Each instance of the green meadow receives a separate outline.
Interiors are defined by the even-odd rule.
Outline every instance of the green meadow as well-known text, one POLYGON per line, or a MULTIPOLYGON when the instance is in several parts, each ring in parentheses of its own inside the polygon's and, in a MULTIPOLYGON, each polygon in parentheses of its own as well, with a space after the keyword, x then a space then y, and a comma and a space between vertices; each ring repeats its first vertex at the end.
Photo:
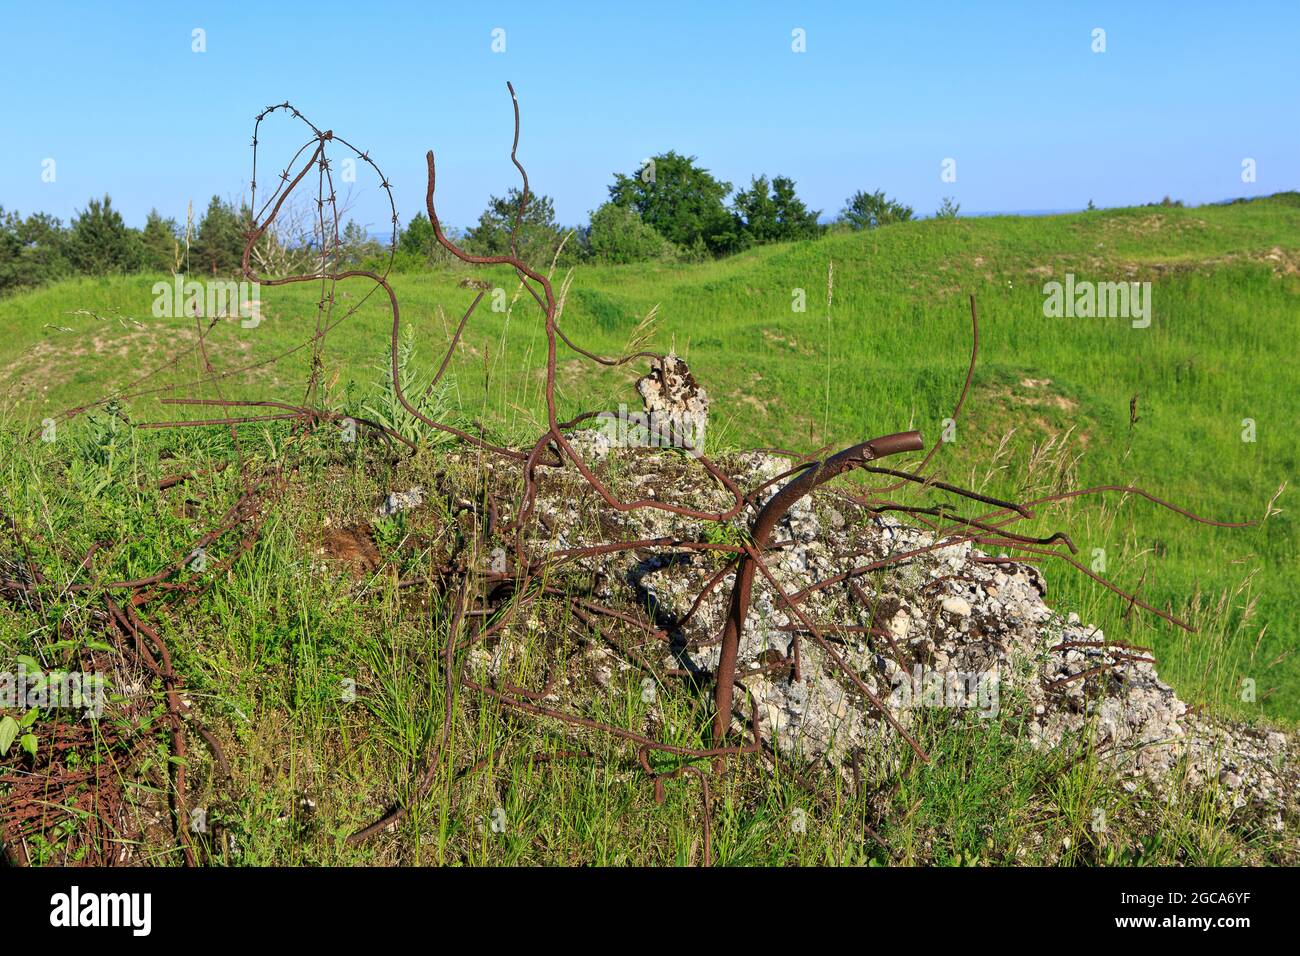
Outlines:
MULTIPOLYGON (((1252 202, 1201 208, 1145 207, 1053 216, 928 220, 774 246, 699 265, 582 266, 553 275, 557 290, 567 283, 561 325, 580 346, 614 356, 635 339, 684 356, 712 397, 710 448, 782 447, 809 453, 908 428, 919 428, 929 444, 941 439, 961 386, 972 349, 968 296, 979 305, 979 355, 971 391, 934 464, 934 475, 995 495, 1022 498, 1100 484, 1137 486, 1200 515, 1223 521, 1259 520, 1278 487, 1294 477, 1300 307, 1300 199, 1286 194, 1252 202), (1150 282, 1151 325, 1139 329, 1126 317, 1044 317, 1044 286, 1069 274, 1078 282, 1150 282)), ((1143 612, 1061 562, 1045 561, 1053 603, 1101 627, 1108 637, 1154 647, 1162 674, 1189 700, 1276 719, 1300 716, 1300 655, 1291 654, 1300 622, 1297 530, 1284 493, 1263 526, 1230 530, 1195 523, 1140 499, 1112 492, 1041 511, 1031 528, 1069 531, 1081 562, 1147 602, 1196 623, 1191 635, 1143 612)), ((191 397, 301 400, 322 288, 315 283, 261 290, 261 324, 218 321, 199 350, 196 319, 153 317, 153 275, 70 281, 0 301, 0 393, 8 422, 34 425, 66 408, 115 395, 134 422, 203 417, 198 410, 158 404, 168 386, 191 382, 191 397), (218 383, 204 382, 204 350, 218 383)), ((416 380, 431 373, 474 291, 464 280, 485 280, 493 287, 471 319, 439 402, 451 418, 483 424, 504 440, 526 441, 542 427, 545 342, 539 311, 507 271, 465 268, 394 275, 416 380)), ((391 326, 384 296, 362 279, 338 284, 323 357, 324 400, 335 409, 358 412, 383 378, 391 326)), ((603 369, 560 346, 560 415, 640 404, 633 385, 642 364, 603 369)))
MULTIPOLYGON (((396 583, 439 557, 429 544, 457 522, 450 500, 373 524, 364 572, 321 562, 322 530, 368 521, 385 492, 463 469, 467 488, 477 481, 474 462, 451 464, 443 443, 397 461, 377 442, 342 447, 327 431, 295 436, 279 421, 240 426, 240 454, 256 463, 294 461, 296 480, 270 510, 256 545, 194 598, 151 605, 191 698, 232 759, 231 780, 222 782, 197 744, 190 751, 190 804, 211 814, 205 858, 224 863, 686 864, 703 862, 706 828, 717 863, 1137 864, 1294 862, 1294 837, 1231 814, 1199 789, 1172 803, 1131 791, 1096 757, 1024 747, 1023 709, 1007 707, 995 733, 972 721, 922 721, 917 732, 935 762, 854 790, 837 777, 810 792, 785 763, 742 762, 715 783, 707 827, 694 780, 671 782, 661 806, 622 743, 593 734, 589 761, 558 756, 573 745, 554 728, 462 693, 445 750, 440 658, 455 622, 446 594, 396 583), (343 841, 398 797, 410 797, 432 752, 438 754, 427 795, 394 833, 354 847, 343 841), (1089 825, 1099 807, 1112 822, 1103 836, 1089 825)), ((920 221, 757 250, 709 264, 581 267, 553 276, 563 298, 562 328, 581 346, 612 356, 634 343, 683 355, 712 398, 709 450, 779 447, 810 453, 913 427, 941 446, 930 473, 991 495, 1023 500, 1097 484, 1136 486, 1209 519, 1256 522, 1294 471, 1300 291, 1300 203, 1294 195, 1220 207, 1119 209, 1069 215, 920 221), (1122 317, 1045 317, 1045 284, 1150 281, 1150 326, 1122 317), (970 295, 979 305, 979 359, 961 415, 949 422, 971 358, 970 295)), ((213 409, 162 403, 166 396, 302 402, 322 291, 317 283, 262 290, 260 323, 154 316, 154 275, 70 281, 0 301, 0 510, 20 528, 25 557, 57 581, 73 581, 91 544, 100 581, 148 576, 171 562, 239 496, 239 476, 209 467, 234 455, 227 428, 133 429, 125 425, 212 416, 213 409), (202 472, 179 490, 158 491, 161 476, 202 472), (69 420, 62 410, 102 402, 69 420)), ((1262 525, 1231 529, 1198 524, 1137 497, 1112 492, 1043 508, 1019 530, 1069 532, 1082 565, 1196 626, 1187 634, 1058 561, 1043 558, 1049 601, 1118 639, 1153 648, 1162 675, 1189 702, 1242 718, 1293 727, 1299 712, 1297 531, 1286 491, 1262 525)), ((490 287, 431 403, 436 415, 511 442, 528 442, 542 430, 545 342, 539 311, 507 271, 464 269, 395 275, 409 394, 421 394, 480 279, 490 287)), ((337 285, 315 402, 342 414, 384 416, 391 319, 383 296, 359 279, 337 285)), ((93 644, 104 620, 80 593, 62 593, 39 605, 0 604, 0 648, 63 667, 93 644)), ((599 367, 560 346, 558 414, 640 405, 633 383, 645 366, 599 367)), ((160 782, 173 759, 161 738, 126 787, 132 806, 162 808, 134 851, 141 862, 178 863, 160 782)), ((705 744, 709 701, 677 689, 662 696, 663 724, 681 747, 705 744)), ((35 863, 75 860, 80 826, 73 817, 25 845, 35 863)), ((593 714, 628 727, 648 720, 634 671, 626 689, 593 714)), ((541 682, 546 627, 523 635, 524 682, 541 682)), ((556 635, 579 631, 561 604, 545 622, 556 635)), ((42 718, 31 729, 38 756, 58 727, 42 718)))

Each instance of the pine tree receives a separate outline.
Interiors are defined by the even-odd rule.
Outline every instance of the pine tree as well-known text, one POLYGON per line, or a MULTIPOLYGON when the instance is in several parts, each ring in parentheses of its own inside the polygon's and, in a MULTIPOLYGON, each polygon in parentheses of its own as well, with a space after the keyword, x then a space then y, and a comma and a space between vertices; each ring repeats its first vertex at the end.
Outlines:
POLYGON ((86 209, 79 212, 72 222, 67 244, 68 256, 74 268, 81 272, 94 275, 135 271, 140 268, 142 255, 139 234, 127 227, 119 212, 112 208, 110 196, 105 195, 102 201, 91 198, 86 209))
POLYGON ((251 214, 245 206, 237 210, 232 204, 224 202, 217 196, 213 196, 203 217, 199 223, 194 241, 191 247, 188 271, 208 275, 236 276, 241 273, 243 252, 247 233, 251 226, 251 214))
MULTIPOLYGON (((517 233, 513 237, 519 256, 525 263, 549 265, 564 233, 555 218, 553 202, 549 196, 530 194, 528 203, 520 220, 517 233)), ((512 187, 504 197, 490 197, 488 206, 480 216, 477 225, 467 230, 465 240, 466 250, 481 255, 503 255, 511 253, 515 219, 518 214, 521 191, 512 187)))
POLYGON ((164 219, 156 209, 151 209, 141 236, 142 260, 142 268, 151 272, 174 272, 179 269, 183 255, 178 238, 179 227, 175 219, 164 219))

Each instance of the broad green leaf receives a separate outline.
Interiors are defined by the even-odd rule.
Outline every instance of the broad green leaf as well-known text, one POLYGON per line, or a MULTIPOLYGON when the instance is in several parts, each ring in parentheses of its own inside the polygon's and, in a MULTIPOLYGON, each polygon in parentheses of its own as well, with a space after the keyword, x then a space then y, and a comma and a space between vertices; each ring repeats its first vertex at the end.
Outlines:
POLYGON ((0 756, 6 755, 20 728, 17 721, 8 715, 0 719, 0 756))

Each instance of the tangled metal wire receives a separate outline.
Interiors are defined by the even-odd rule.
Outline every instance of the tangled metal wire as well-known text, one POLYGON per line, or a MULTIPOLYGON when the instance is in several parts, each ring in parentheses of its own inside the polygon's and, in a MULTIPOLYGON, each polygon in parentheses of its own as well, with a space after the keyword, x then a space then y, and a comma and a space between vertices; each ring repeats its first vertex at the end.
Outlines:
MULTIPOLYGON (((635 745, 637 761, 663 800, 665 782, 688 774, 702 783, 705 864, 711 862, 709 773, 695 764, 709 760, 713 775, 724 773, 729 758, 765 753, 758 711, 752 696, 746 738, 735 738, 737 657, 756 575, 768 581, 789 617, 791 658, 779 664, 794 682, 802 680, 800 640, 808 636, 923 761, 921 746, 837 651, 828 634, 863 630, 894 644, 887 630, 813 621, 804 606, 810 595, 841 586, 854 602, 869 605, 858 578, 967 541, 1016 553, 1018 557, 977 557, 990 562, 1052 558, 1064 561, 1144 610, 1191 631, 1188 623, 1126 592, 1070 557, 1077 549, 1065 532, 1035 538, 1009 529, 1043 505, 1106 491, 1138 496, 1194 521, 1221 527, 1254 525, 1204 519, 1135 487, 1105 485, 1013 503, 949 484, 925 473, 941 446, 934 444, 911 470, 884 467, 880 460, 924 449, 920 433, 911 431, 870 439, 823 458, 810 458, 746 491, 707 456, 690 459, 732 497, 723 510, 703 510, 651 497, 623 500, 601 481, 566 435, 596 412, 561 421, 556 407, 557 356, 561 346, 604 368, 662 356, 647 351, 606 358, 576 345, 558 323, 559 303, 549 275, 522 260, 517 239, 531 196, 528 174, 518 157, 521 111, 510 83, 515 129, 509 157, 523 181, 507 254, 482 256, 463 251, 444 231, 435 207, 436 163, 428 151, 426 208, 438 245, 467 265, 510 267, 541 312, 546 338, 545 381, 546 428, 529 447, 512 448, 428 415, 403 392, 399 363, 401 318, 397 294, 389 280, 399 227, 392 186, 371 156, 330 130, 321 130, 287 102, 270 106, 257 115, 253 136, 252 221, 241 260, 244 278, 266 287, 316 282, 321 290, 312 338, 272 357, 218 373, 209 360, 207 334, 215 324, 195 318, 197 344, 97 402, 65 411, 64 421, 109 402, 210 386, 217 398, 173 395, 160 400, 169 405, 219 408, 228 414, 210 418, 139 423, 138 428, 225 427, 231 432, 244 491, 222 520, 167 566, 140 580, 55 584, 28 561, 20 573, 0 573, 0 597, 32 606, 54 591, 94 594, 103 605, 95 619, 118 653, 162 684, 170 742, 174 828, 186 864, 201 863, 187 830, 186 741, 191 729, 205 741, 220 773, 229 776, 229 765, 216 739, 189 709, 164 636, 143 618, 146 608, 177 598, 193 600, 208 584, 179 574, 194 551, 238 535, 222 565, 229 566, 257 542, 260 525, 293 476, 283 464, 252 466, 239 445, 239 427, 251 423, 286 421, 307 430, 345 417, 319 405, 324 343, 328 334, 377 294, 388 299, 392 387, 398 403, 419 422, 520 470, 523 492, 503 530, 514 537, 514 572, 445 566, 431 572, 452 602, 451 625, 442 655, 445 707, 442 730, 412 796, 348 838, 354 844, 390 828, 429 791, 448 746, 458 685, 525 714, 607 734, 635 745), (623 551, 671 553, 712 550, 729 555, 725 566, 706 583, 678 625, 692 617, 709 594, 732 578, 714 689, 710 747, 682 747, 612 724, 544 705, 548 693, 478 681, 455 666, 456 654, 501 634, 518 609, 543 594, 564 600, 576 619, 599 631, 601 618, 667 641, 666 631, 654 622, 549 585, 549 572, 567 563, 623 551), (933 532, 933 543, 879 558, 789 592, 780 585, 766 562, 774 529, 795 503, 826 483, 850 471, 884 476, 892 482, 848 496, 875 514, 894 513, 933 532), (754 509, 747 540, 737 545, 665 537, 605 543, 535 555, 529 548, 541 468, 572 468, 616 513, 653 509, 708 523, 726 523, 754 509), (330 147, 338 147, 377 176, 392 213, 393 238, 385 271, 339 268, 341 244, 330 147), (252 254, 295 192, 314 171, 317 182, 316 229, 320 239, 316 269, 280 277, 255 272, 252 254), (301 403, 233 400, 221 394, 226 380, 310 349, 310 371, 301 403), (258 207, 258 134, 265 119, 285 112, 311 131, 258 207), (908 485, 951 494, 993 510, 966 517, 947 504, 925 507, 898 503, 887 496, 908 485), (158 385, 151 382, 162 370, 196 354, 204 374, 189 383, 158 385), (369 287, 344 313, 336 314, 338 284, 352 279, 369 287), (652 753, 677 760, 675 766, 655 768, 652 753), (233 409, 264 409, 256 414, 229 414, 233 409), (784 482, 763 504, 763 493, 784 482)), ((90 860, 113 863, 110 832, 121 820, 121 792, 112 784, 138 762, 148 738, 104 735, 116 774, 73 772, 52 757, 46 765, 0 774, 0 784, 12 786, 0 822, 0 837, 8 847, 21 846, 25 835, 92 808, 103 824, 93 832, 90 860), (53 787, 69 790, 86 783, 74 807, 52 813, 35 809, 53 787)), ((429 389, 442 379, 485 292, 481 287, 458 321, 429 389)), ((967 399, 978 353, 978 316, 971 297, 971 360, 951 419, 957 419, 967 399)), ((347 415, 392 442, 415 448, 414 443, 385 424, 347 415)), ((533 762, 594 757, 582 751, 531 756, 533 762)), ((662 673, 629 646, 628 659, 663 678, 685 673, 662 673)), ((180 473, 162 480, 164 490, 196 477, 180 473)), ((79 568, 93 576, 94 546, 79 568)), ((489 501, 488 534, 499 510, 489 501)), ((1138 648, 1108 643, 1123 656, 1138 648)), ((84 733, 58 746, 84 745, 84 733)))

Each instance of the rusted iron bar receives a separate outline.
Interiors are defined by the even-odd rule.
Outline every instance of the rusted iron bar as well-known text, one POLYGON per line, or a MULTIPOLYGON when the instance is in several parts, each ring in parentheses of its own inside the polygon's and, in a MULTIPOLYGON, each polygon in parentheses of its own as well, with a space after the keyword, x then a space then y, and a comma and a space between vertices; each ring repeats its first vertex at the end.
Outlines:
MULTIPOLYGON (((755 551, 763 551, 777 524, 795 503, 812 492, 817 487, 854 468, 862 467, 868 462, 904 452, 919 450, 925 446, 918 431, 909 431, 873 439, 853 446, 807 469, 784 486, 764 506, 751 524, 750 535, 755 551)), ((756 565, 749 553, 740 557, 731 594, 729 613, 723 630, 721 653, 715 686, 713 741, 715 747, 721 747, 730 726, 735 671, 739 647, 750 602, 756 565)))

